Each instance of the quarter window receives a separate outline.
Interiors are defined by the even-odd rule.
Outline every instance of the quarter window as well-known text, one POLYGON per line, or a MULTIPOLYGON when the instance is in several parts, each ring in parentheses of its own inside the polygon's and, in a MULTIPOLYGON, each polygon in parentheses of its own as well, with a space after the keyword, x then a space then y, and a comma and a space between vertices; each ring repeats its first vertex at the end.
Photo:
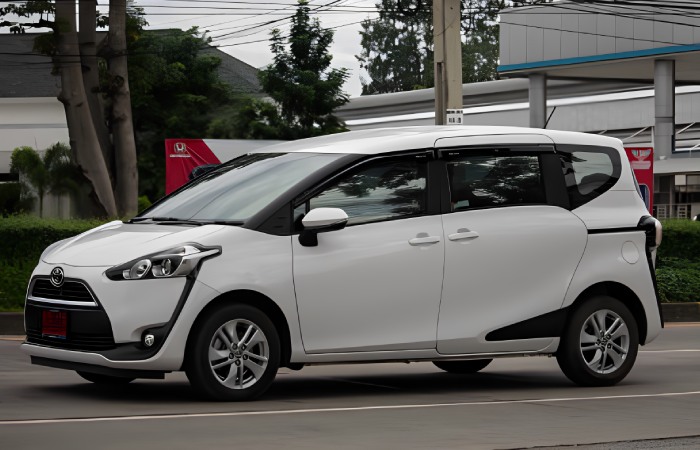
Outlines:
POLYGON ((447 163, 452 211, 456 211, 477 208, 529 204, 541 204, 546 202, 538 155, 461 155, 451 159, 447 163))
POLYGON ((319 194, 309 200, 309 209, 324 207, 342 208, 349 216, 348 225, 367 223, 421 215, 425 213, 427 200, 426 187, 426 163, 414 157, 411 159, 393 160, 381 160, 367 163, 348 173, 342 175, 319 194))
POLYGON ((619 179, 621 172, 621 164, 618 152, 611 148, 587 146, 561 145, 556 147, 562 162, 562 168, 572 209, 579 207, 592 200, 611 188, 619 179))

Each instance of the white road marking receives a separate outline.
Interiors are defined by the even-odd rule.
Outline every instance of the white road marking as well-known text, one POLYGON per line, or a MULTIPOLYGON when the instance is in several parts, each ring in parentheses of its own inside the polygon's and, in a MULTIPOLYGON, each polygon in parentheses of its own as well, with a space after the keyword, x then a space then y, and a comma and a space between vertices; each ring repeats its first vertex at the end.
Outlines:
POLYGON ((207 418, 278 415, 341 412, 349 412, 383 410, 396 410, 464 406, 485 406, 519 404, 536 404, 562 402, 627 399, 666 397, 672 397, 700 395, 700 391, 691 391, 687 392, 677 392, 650 394, 638 394, 611 396, 535 399, 498 401, 463 402, 449 403, 419 404, 390 405, 376 406, 325 408, 282 410, 254 411, 175 414, 128 416, 52 419, 22 420, 6 420, 0 421, 0 425, 25 425, 104 422, 155 420, 191 418, 207 418))
POLYGON ((638 352, 641 353, 672 353, 693 352, 700 352, 700 349, 674 349, 670 350, 645 350, 638 352))

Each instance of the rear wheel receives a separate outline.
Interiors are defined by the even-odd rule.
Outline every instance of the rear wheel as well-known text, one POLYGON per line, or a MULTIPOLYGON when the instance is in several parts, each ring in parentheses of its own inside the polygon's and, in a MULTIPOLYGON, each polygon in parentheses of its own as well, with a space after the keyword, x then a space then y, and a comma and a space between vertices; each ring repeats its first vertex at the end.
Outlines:
POLYGON ((131 382, 135 379, 133 378, 112 376, 87 372, 79 371, 75 371, 79 376, 86 380, 96 384, 107 385, 124 385, 131 382))
POLYGON ((629 373, 636 359, 639 343, 639 338, 637 322, 629 310, 621 301, 609 296, 598 296, 587 301, 574 311, 570 319, 556 355, 558 363, 564 374, 572 381, 583 386, 609 386, 618 383, 629 373))
POLYGON ((278 334, 272 321, 259 310, 247 305, 234 304, 225 306, 210 313, 201 321, 193 332, 187 351, 186 372, 188 378, 195 389, 209 399, 228 401, 237 401, 250 400, 265 392, 274 379, 280 362, 280 344, 278 334))
POLYGON ((475 373, 483 369, 491 363, 492 359, 483 359, 479 360, 451 361, 434 361, 433 364, 437 367, 447 372, 457 374, 466 374, 475 373))

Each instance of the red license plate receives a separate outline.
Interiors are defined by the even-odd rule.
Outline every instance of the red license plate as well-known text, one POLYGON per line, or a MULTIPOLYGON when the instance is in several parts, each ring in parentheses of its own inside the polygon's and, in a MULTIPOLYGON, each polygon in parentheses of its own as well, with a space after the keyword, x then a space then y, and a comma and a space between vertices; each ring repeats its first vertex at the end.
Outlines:
POLYGON ((67 323, 68 313, 64 311, 46 311, 42 311, 42 335, 65 339, 67 334, 67 323))

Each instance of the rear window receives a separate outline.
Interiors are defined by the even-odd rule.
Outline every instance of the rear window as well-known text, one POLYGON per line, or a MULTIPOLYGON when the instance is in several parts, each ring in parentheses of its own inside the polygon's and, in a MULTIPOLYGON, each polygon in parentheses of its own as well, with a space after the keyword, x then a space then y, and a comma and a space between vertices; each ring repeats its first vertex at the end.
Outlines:
POLYGON ((562 168, 572 209, 578 208, 596 198, 614 186, 620 178, 621 170, 621 161, 618 151, 612 148, 591 146, 559 145, 557 150, 562 162, 562 168))

